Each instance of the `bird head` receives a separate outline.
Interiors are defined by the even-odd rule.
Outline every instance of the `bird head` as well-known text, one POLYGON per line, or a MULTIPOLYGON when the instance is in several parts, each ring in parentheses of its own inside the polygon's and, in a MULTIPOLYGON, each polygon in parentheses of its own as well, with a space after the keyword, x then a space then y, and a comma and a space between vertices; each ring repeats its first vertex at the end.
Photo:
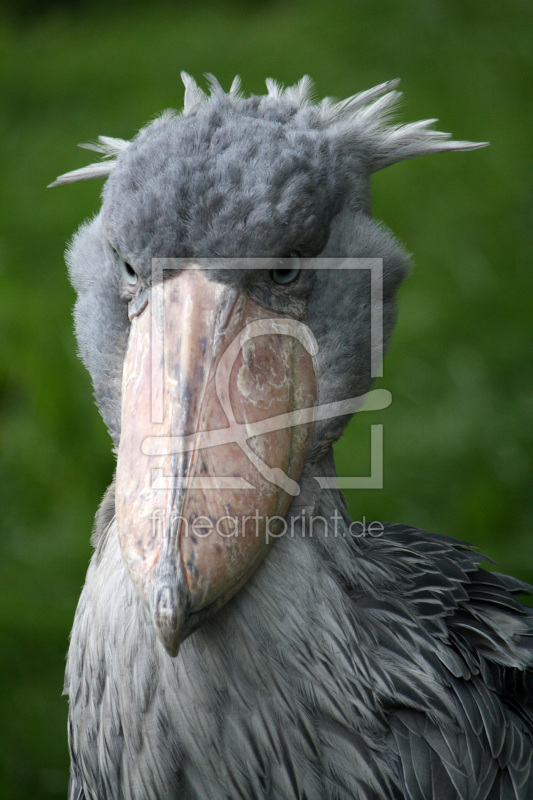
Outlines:
POLYGON ((102 137, 91 147, 103 155, 102 161, 59 177, 55 184, 106 177, 101 211, 78 231, 67 251, 71 278, 78 295, 75 317, 81 355, 92 376, 96 399, 117 450, 116 526, 126 568, 169 654, 176 655, 181 640, 232 597, 259 565, 283 523, 306 464, 321 461, 349 419, 348 412, 322 413, 340 400, 362 397, 372 384, 374 351, 387 345, 395 317, 395 295, 406 269, 406 256, 391 234, 370 217, 370 174, 394 162, 431 152, 471 149, 482 145, 454 141, 429 127, 433 119, 406 125, 391 125, 389 116, 399 96, 393 81, 339 102, 312 102, 309 78, 286 90, 270 80, 266 96, 242 97, 237 78, 227 94, 213 78, 208 96, 186 74, 184 112, 165 112, 130 141, 102 137), (379 259, 379 292, 375 294, 367 259, 379 259), (370 335, 376 306, 382 323, 378 337, 370 335))

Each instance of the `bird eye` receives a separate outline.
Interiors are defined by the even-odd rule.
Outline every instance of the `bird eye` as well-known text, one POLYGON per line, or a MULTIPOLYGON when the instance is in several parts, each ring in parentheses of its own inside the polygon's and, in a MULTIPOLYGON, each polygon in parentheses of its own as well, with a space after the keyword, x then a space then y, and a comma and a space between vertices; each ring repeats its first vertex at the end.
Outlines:
POLYGON ((123 259, 113 245, 110 245, 112 251, 115 259, 119 267, 123 281, 131 288, 137 285, 139 278, 134 268, 127 262, 123 259))
POLYGON ((271 271, 271 276, 274 282, 280 285, 286 285, 295 281, 298 277, 301 271, 300 260, 300 254, 294 251, 286 257, 279 260, 278 266, 271 271))
POLYGON ((127 262, 120 258, 121 271, 122 271, 125 282, 130 286, 135 286, 138 281, 138 276, 132 266, 127 262))

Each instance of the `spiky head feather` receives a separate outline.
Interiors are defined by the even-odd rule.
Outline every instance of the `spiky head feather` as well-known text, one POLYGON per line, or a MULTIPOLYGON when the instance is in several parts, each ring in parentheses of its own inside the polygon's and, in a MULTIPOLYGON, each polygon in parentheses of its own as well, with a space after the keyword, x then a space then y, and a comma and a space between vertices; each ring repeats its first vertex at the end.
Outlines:
MULTIPOLYGON (((391 123, 402 94, 395 89, 399 80, 388 81, 341 101, 325 98, 317 103, 312 102, 313 84, 309 76, 305 76, 293 86, 285 87, 270 78, 266 79, 267 94, 260 97, 259 110, 268 111, 275 104, 295 117, 304 125, 325 131, 347 146, 351 145, 363 154, 369 172, 374 172, 396 162, 426 154, 454 150, 470 150, 485 146, 485 142, 478 143, 451 140, 451 134, 434 130, 430 127, 437 120, 429 119, 407 124, 391 123)), ((185 88, 184 105, 182 113, 171 110, 163 113, 147 127, 164 124, 174 117, 194 115, 201 108, 216 104, 223 98, 235 104, 242 104, 244 100, 239 76, 235 77, 228 93, 224 92, 220 83, 209 74, 210 94, 206 94, 185 71, 181 75, 185 88)), ((80 146, 102 154, 104 160, 60 175, 50 187, 95 178, 107 178, 113 170, 121 153, 128 149, 129 141, 100 135, 96 143, 81 144, 80 146)))

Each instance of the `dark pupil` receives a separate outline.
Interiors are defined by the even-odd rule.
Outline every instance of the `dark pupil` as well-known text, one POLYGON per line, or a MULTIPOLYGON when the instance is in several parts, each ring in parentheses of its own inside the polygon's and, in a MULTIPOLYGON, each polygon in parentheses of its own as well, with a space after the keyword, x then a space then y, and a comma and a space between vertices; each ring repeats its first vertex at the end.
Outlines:
POLYGON ((126 271, 130 277, 136 277, 136 273, 135 271, 129 263, 125 262, 124 261, 126 271))
POLYGON ((272 277, 275 282, 282 285, 291 283, 299 276, 300 270, 297 266, 292 268, 277 268, 272 271, 272 277))

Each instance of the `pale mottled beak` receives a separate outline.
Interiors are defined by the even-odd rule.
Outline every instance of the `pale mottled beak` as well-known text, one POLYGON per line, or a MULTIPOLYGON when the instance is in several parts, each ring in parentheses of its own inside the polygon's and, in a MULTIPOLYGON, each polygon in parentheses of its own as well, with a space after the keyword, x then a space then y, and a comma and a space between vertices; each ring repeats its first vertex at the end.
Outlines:
POLYGON ((286 319, 233 288, 210 279, 202 269, 184 269, 152 290, 152 299, 141 313, 133 318, 123 373, 121 438, 118 454, 116 508, 118 532, 124 560, 137 591, 150 608, 154 624, 167 652, 176 656, 180 642, 207 617, 227 602, 258 567, 287 511, 304 465, 312 424, 293 424, 295 410, 315 406, 317 385, 312 343, 306 342, 301 323, 286 319), (277 417, 277 423, 259 423, 277 417))

